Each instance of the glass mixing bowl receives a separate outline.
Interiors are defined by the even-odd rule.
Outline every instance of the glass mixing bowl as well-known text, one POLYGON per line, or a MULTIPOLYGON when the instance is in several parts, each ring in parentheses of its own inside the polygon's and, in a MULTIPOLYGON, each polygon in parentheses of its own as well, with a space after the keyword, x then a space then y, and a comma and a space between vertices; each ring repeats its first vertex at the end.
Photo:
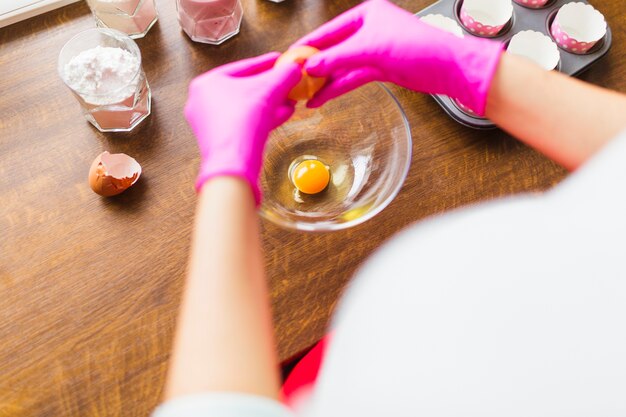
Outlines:
POLYGON ((327 103, 319 109, 308 109, 299 103, 293 118, 272 133, 266 146, 264 165, 261 181, 264 199, 260 211, 263 217, 281 226, 303 231, 327 231, 344 229, 364 222, 382 211, 398 193, 407 175, 411 159, 412 143, 408 121, 398 101, 383 84, 372 83, 327 103), (294 165, 305 159, 317 159, 330 168, 330 182, 325 190, 317 194, 305 194, 297 190, 291 179, 294 165))

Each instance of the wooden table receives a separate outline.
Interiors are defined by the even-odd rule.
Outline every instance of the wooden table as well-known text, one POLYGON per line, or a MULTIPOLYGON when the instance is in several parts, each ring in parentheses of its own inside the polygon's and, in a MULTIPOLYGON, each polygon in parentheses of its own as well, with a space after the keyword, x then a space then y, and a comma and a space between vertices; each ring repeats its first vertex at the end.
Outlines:
MULTIPOLYGON (((245 16, 240 35, 218 47, 192 43, 179 29, 173 0, 158 0, 159 22, 139 43, 154 99, 153 114, 131 134, 100 134, 82 119, 78 105, 56 74, 57 55, 64 43, 74 34, 95 24, 86 6, 82 2, 0 30, 0 318, 0 416, 146 416, 159 401, 186 265, 195 200, 193 183, 199 161, 195 141, 181 114, 190 78, 217 65, 272 50, 284 50, 300 36, 353 5, 357 0, 288 0, 279 5, 263 0, 244 0, 245 16), (103 150, 132 154, 144 167, 144 176, 133 189, 115 198, 101 199, 90 190, 85 178, 92 159, 103 150)), ((393 87, 410 120, 414 143, 412 168, 400 194, 388 208, 372 220, 354 229, 328 234, 291 233, 264 222, 262 228, 280 358, 286 361, 322 337, 339 294, 358 266, 380 244, 407 224, 460 206, 513 193, 544 190, 564 178, 565 171, 500 131, 479 132, 465 128, 450 120, 430 97, 393 87)), ((621 0, 596 1, 614 29, 614 47, 609 56, 583 77, 588 80, 626 93, 626 21, 621 0)), ((416 12, 429 4, 430 0, 399 1, 399 5, 416 12)))

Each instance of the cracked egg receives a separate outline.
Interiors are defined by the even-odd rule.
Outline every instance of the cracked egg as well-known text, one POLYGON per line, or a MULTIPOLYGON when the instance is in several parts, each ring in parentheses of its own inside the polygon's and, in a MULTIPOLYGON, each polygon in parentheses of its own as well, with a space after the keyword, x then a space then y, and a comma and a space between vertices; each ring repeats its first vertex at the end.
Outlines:
POLYGON ((135 159, 123 153, 113 154, 106 151, 96 157, 90 168, 88 177, 90 186, 93 191, 99 195, 107 197, 116 195, 121 193, 136 183, 140 176, 142 171, 141 167, 135 159))

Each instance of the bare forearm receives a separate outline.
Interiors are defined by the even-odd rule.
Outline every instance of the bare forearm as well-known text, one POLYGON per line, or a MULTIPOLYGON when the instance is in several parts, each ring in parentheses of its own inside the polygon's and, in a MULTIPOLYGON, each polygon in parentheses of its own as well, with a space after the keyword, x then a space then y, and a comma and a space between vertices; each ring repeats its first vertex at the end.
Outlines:
POLYGON ((509 54, 504 54, 494 78, 488 99, 486 114, 488 118, 519 139, 569 169, 575 169, 626 127, 626 96, 588 84, 553 71, 547 72, 523 59, 509 54))
POLYGON ((166 391, 166 399, 186 394, 211 391, 236 391, 272 397, 277 397, 279 380, 270 311, 259 240, 258 221, 251 192, 247 184, 237 179, 225 177, 208 181, 202 190, 197 208, 195 230, 188 278, 183 297, 166 391))

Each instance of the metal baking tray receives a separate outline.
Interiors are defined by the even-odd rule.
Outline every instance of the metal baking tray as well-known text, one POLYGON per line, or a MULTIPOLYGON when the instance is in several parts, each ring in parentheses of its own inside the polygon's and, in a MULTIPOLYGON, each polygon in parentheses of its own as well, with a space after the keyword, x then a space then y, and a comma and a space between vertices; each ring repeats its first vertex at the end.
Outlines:
MULTIPOLYGON (((528 30, 534 30, 545 34, 551 38, 550 27, 559 9, 565 4, 575 1, 585 3, 589 2, 582 0, 552 0, 543 7, 538 9, 528 8, 513 2, 513 17, 498 36, 489 38, 507 44, 514 35, 521 31, 528 30)), ((576 76, 587 70, 595 63, 607 54, 612 44, 612 33, 607 24, 607 31, 605 37, 600 41, 585 55, 571 53, 559 47, 560 62, 556 70, 571 76, 576 76)), ((434 98, 450 117, 456 121, 466 126, 477 129, 492 129, 497 126, 488 119, 477 117, 463 111, 449 97, 441 95, 433 95, 434 98)), ((455 20, 464 31, 465 36, 479 36, 465 29, 459 17, 462 0, 441 0, 415 14, 419 16, 424 16, 430 14, 440 14, 455 20)))

